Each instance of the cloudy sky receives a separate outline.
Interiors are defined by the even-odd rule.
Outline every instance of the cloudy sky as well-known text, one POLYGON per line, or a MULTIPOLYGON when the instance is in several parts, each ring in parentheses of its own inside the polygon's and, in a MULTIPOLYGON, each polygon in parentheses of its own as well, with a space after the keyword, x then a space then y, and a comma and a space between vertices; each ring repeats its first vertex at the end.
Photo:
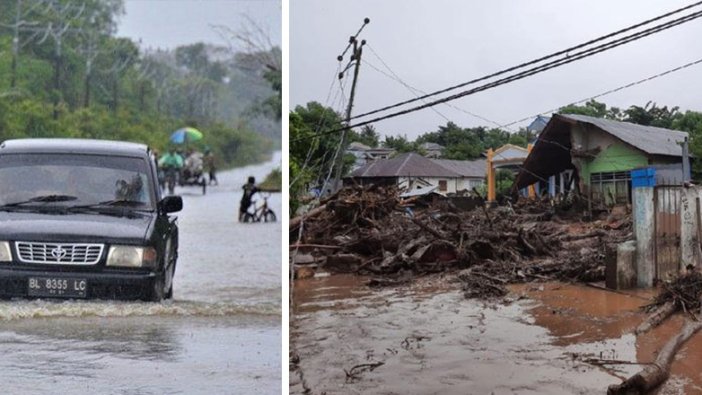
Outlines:
MULTIPOLYGON (((350 82, 343 90, 335 77, 339 63, 336 59, 367 16, 371 21, 360 36, 369 43, 365 46, 353 113, 357 114, 415 97, 403 83, 420 90, 430 92, 473 79, 598 37, 687 5, 694 1, 626 0, 534 0, 530 1, 400 0, 290 0, 290 108, 315 100, 339 110, 344 106, 343 94, 348 98, 350 82)), ((441 105, 436 108, 441 114, 428 109, 377 123, 376 130, 387 135, 406 135, 411 138, 425 132, 433 131, 450 120, 464 127, 503 124, 541 113, 665 71, 702 58, 699 42, 702 35, 702 18, 687 23, 591 57, 516 82, 450 102, 457 108, 441 105)), ((610 106, 645 105, 648 101, 702 112, 702 63, 672 74, 598 99, 610 106)), ((512 127, 526 126, 529 122, 523 122, 512 127)))
POLYGON ((220 25, 227 26, 237 32, 247 16, 268 33, 274 45, 281 45, 281 0, 125 0, 126 14, 122 17, 118 30, 118 35, 130 37, 141 41, 143 48, 174 48, 181 45, 195 43, 200 41, 225 45, 228 44, 212 29, 211 25, 220 25))

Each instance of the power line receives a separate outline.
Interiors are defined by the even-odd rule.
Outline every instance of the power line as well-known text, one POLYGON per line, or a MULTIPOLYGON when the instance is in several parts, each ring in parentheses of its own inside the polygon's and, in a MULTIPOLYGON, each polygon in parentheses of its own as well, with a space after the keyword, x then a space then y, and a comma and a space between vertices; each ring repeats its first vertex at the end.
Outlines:
POLYGON ((358 127, 403 115, 473 94, 499 86, 534 75, 591 56, 642 38, 657 33, 698 18, 702 16, 702 12, 696 12, 685 17, 677 19, 619 39, 580 52, 562 59, 544 64, 481 86, 421 105, 364 121, 339 129, 323 132, 326 134, 335 133, 350 128, 358 127))
POLYGON ((670 16, 698 6, 702 5, 702 1, 700 1, 689 5, 625 28, 617 31, 568 48, 509 68, 478 78, 415 98, 411 99, 354 116, 352 119, 356 119, 408 104, 447 92, 495 77, 519 69, 562 55, 568 56, 569 52, 574 51, 598 42, 605 40, 670 16))
POLYGON ((629 88, 652 80, 684 69, 702 63, 702 59, 697 60, 646 78, 633 82, 627 84, 590 97, 585 99, 580 100, 549 110, 541 112, 538 114, 502 125, 499 127, 508 127, 512 125, 530 120, 539 115, 543 114, 556 112, 561 108, 582 103, 629 88))
MULTIPOLYGON (((401 79, 373 49, 370 45, 367 45, 373 54, 388 70, 393 75, 389 75, 367 61, 370 67, 389 78, 394 80, 406 87, 413 94, 418 98, 417 92, 424 94, 426 94, 426 92, 410 85, 401 79)), ((486 122, 491 123, 499 127, 500 123, 497 122, 459 107, 453 104, 448 103, 444 103, 446 106, 462 112, 468 115, 486 122)), ((448 121, 450 121, 445 115, 432 107, 430 108, 436 112, 436 113, 448 121)), ((425 99, 421 100, 426 103, 425 99)))
MULTIPOLYGON (((367 60, 366 59, 365 63, 374 70, 383 75, 399 83, 409 90, 411 94, 415 95, 415 97, 420 96, 416 92, 424 93, 421 90, 414 88, 407 84, 398 77, 395 77, 385 72, 377 67, 367 60)), ((431 109, 438 115, 443 118, 447 121, 450 121, 450 119, 436 108, 432 107, 431 109)))

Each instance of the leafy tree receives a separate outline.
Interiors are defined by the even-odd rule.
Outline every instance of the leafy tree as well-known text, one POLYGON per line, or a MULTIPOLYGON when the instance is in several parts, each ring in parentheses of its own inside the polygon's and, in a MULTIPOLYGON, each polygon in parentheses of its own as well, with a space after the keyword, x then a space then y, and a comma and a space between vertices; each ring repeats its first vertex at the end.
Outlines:
POLYGON ((83 137, 139 141, 161 150, 167 145, 169 132, 185 125, 197 126, 205 132, 205 143, 212 148, 225 165, 238 165, 260 160, 267 150, 273 149, 272 140, 280 140, 279 118, 276 126, 262 122, 260 116, 247 113, 244 108, 261 105, 260 101, 275 92, 261 71, 241 77, 250 83, 234 85, 229 83, 242 75, 236 63, 237 56, 245 57, 241 52, 230 53, 211 45, 200 43, 185 46, 174 51, 151 51, 144 54, 133 40, 115 37, 117 22, 124 11, 124 0, 47 0, 0 1, 0 24, 11 27, 16 23, 17 5, 23 21, 30 21, 29 29, 20 28, 19 53, 14 57, 13 46, 13 29, 0 28, 0 53, 13 56, 0 56, 0 138, 31 137, 83 137), (210 60, 210 54, 218 53, 217 61, 210 60), (231 102, 237 102, 236 112, 231 110, 231 102))
MULTIPOLYGON (((330 131, 340 129, 342 125, 341 116, 331 108, 325 107, 316 102, 310 102, 305 106, 298 106, 289 115, 289 138, 290 212, 293 216, 300 205, 300 201, 310 187, 322 185, 332 166, 334 154, 340 142, 340 133, 325 133, 330 131)), ((350 163, 345 160, 344 165, 348 171, 350 163)))
POLYGON ((380 139, 380 137, 378 133, 373 125, 364 125, 361 129, 360 133, 356 133, 356 132, 352 130, 348 138, 349 142, 359 142, 372 148, 378 147, 380 139))
POLYGON ((397 136, 386 136, 383 145, 385 147, 394 149, 398 154, 402 153, 411 152, 415 152, 422 153, 422 149, 420 147, 420 143, 416 141, 412 142, 407 139, 406 135, 399 135, 397 136))
POLYGON ((649 102, 643 107, 633 105, 624 111, 624 121, 638 124, 667 128, 671 128, 675 119, 679 116, 679 107, 673 107, 668 110, 668 106, 658 107, 655 103, 649 102))
POLYGON ((615 107, 608 109, 606 104, 598 102, 594 99, 587 102, 584 106, 576 105, 570 105, 563 107, 558 110, 558 113, 563 114, 575 114, 615 120, 621 120, 621 111, 615 107))

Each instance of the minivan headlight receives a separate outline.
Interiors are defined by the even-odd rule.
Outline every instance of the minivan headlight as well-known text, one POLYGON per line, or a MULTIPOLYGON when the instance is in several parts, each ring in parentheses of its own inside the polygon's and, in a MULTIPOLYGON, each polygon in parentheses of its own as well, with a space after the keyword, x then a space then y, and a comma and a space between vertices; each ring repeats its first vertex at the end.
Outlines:
POLYGON ((0 241, 0 262, 10 262, 12 261, 12 257, 10 247, 10 243, 7 241, 0 241))
POLYGON ((124 246, 111 246, 109 249, 106 266, 127 267, 139 268, 142 267, 156 267, 156 252, 154 248, 150 247, 124 246))

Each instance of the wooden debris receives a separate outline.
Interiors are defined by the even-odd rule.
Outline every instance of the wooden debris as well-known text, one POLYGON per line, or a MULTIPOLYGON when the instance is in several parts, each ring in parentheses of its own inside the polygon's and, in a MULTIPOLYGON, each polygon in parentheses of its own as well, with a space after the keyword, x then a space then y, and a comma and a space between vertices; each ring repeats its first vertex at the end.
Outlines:
POLYGON ((582 281, 602 281, 604 277, 604 259, 607 250, 606 245, 619 243, 628 237, 629 227, 623 226, 618 230, 607 230, 602 223, 584 223, 572 220, 570 212, 560 212, 548 202, 519 202, 510 207, 496 207, 488 209, 483 205, 470 211, 460 211, 445 201, 430 205, 414 205, 410 211, 403 203, 395 186, 363 186, 355 185, 341 190, 322 207, 312 210, 306 218, 301 236, 295 222, 291 222, 290 242, 309 247, 304 250, 327 258, 325 269, 330 271, 364 274, 393 278, 451 270, 472 269, 472 274, 461 276, 468 297, 488 297, 505 294, 505 284, 543 279, 558 279, 582 281))
POLYGON ((639 325, 635 330, 635 334, 638 335, 645 333, 657 326, 670 316, 677 311, 678 307, 675 302, 671 300, 658 307, 652 314, 648 316, 646 320, 639 325))
POLYGON ((664 382, 668 378, 671 365, 677 352, 685 343, 685 342, 702 328, 702 322, 698 321, 687 320, 684 326, 680 332, 666 343, 659 353, 654 363, 645 367, 643 370, 637 373, 620 384, 610 385, 607 391, 607 395, 618 395, 647 394, 664 382))

